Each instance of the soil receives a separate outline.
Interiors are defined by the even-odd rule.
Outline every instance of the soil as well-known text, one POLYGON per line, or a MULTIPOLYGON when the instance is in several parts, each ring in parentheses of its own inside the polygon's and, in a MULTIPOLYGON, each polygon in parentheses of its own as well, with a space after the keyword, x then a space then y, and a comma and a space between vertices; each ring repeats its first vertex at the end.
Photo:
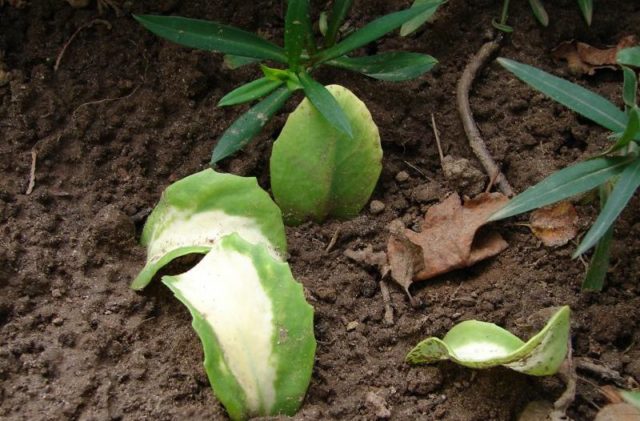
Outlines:
MULTIPOLYGON (((254 66, 231 71, 223 66, 221 55, 189 50, 157 39, 129 17, 109 10, 99 17, 95 5, 75 10, 62 0, 33 0, 23 8, 0 6, 0 70, 8 71, 8 81, 0 89, 0 418, 11 420, 127 420, 226 419, 225 411, 212 394, 202 366, 202 350, 186 309, 157 281, 138 294, 127 287, 144 262, 145 250, 137 243, 145 218, 169 183, 205 168, 216 140, 244 107, 216 108, 221 95, 259 74, 254 66), (109 22, 81 30, 63 55, 58 71, 52 70, 58 53, 76 29, 96 18, 109 22), (26 195, 34 150, 36 154, 35 185, 26 195)), ((491 34, 491 19, 500 12, 498 0, 451 0, 431 23, 410 38, 390 37, 366 47, 366 52, 400 49, 430 53, 441 61, 434 71, 410 83, 384 83, 332 68, 316 73, 321 82, 345 84, 367 103, 380 129, 385 154, 382 175, 372 199, 382 202, 352 221, 330 221, 287 229, 291 267, 315 309, 317 360, 307 398, 295 419, 376 419, 388 409, 392 419, 513 420, 530 400, 555 400, 564 388, 559 378, 532 378, 504 369, 473 371, 447 362, 414 368, 402 362, 408 350, 426 336, 443 336, 457 321, 476 319, 497 323, 524 337, 530 334, 521 321, 542 308, 571 305, 574 356, 589 357, 629 378, 640 382, 640 198, 634 197, 617 224, 611 269, 603 293, 581 293, 584 263, 570 258, 576 243, 553 249, 543 247, 517 219, 495 224, 510 246, 496 258, 413 287, 412 293, 423 305, 414 309, 400 288, 390 285, 395 324, 386 326, 378 272, 347 258, 345 250, 385 250, 388 223, 398 218, 414 230, 427 207, 456 188, 443 175, 429 118, 434 113, 446 154, 480 168, 468 146, 455 106, 455 85, 467 60, 491 34), (339 229, 337 244, 326 253, 327 244, 339 229)), ((493 63, 481 75, 471 95, 472 106, 488 147, 518 192, 567 164, 595 155, 608 141, 604 131, 530 89, 493 63)), ((592 27, 584 25, 574 0, 546 2, 552 22, 547 29, 537 25, 525 1, 513 2, 510 21, 515 28, 500 54, 570 78, 564 66, 551 58, 550 50, 564 40, 575 39, 603 47, 640 28, 640 3, 630 0, 597 1, 592 27)), ((281 42, 283 31, 283 2, 267 0, 250 2, 160 0, 126 2, 124 12, 167 13, 228 22, 281 42)), ((249 148, 222 163, 221 170, 256 178, 268 189, 268 155, 287 113, 280 114, 249 148)), ((577 397, 568 414, 578 420, 590 420, 605 402, 597 387, 608 382, 581 372, 577 397)), ((410 1, 356 0, 349 22, 355 28, 374 17, 408 6, 410 1)), ((620 103, 621 73, 605 70, 578 82, 620 103)), ((594 204, 579 204, 583 232, 598 212, 594 204)), ((293 110, 299 95, 286 107, 293 110)))

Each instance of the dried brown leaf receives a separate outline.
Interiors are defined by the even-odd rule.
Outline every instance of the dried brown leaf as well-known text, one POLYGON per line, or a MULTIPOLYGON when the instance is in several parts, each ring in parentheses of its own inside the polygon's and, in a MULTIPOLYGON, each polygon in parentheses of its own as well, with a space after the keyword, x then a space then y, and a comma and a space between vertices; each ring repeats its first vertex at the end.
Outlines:
POLYGON ((404 230, 404 240, 398 235, 392 235, 388 244, 388 254, 394 280, 408 289, 411 282, 425 280, 455 269, 466 267, 499 253, 506 248, 507 244, 498 233, 482 232, 476 236, 478 230, 486 223, 489 216, 506 204, 507 197, 499 193, 483 193, 463 203, 457 193, 450 196, 442 202, 431 207, 426 213, 421 232, 417 233, 410 230, 404 230), (416 250, 418 250, 420 261, 415 262, 416 250), (411 272, 413 276, 409 282, 408 276, 411 272), (411 249, 411 245, 420 249, 411 249))
POLYGON ((533 212, 530 219, 530 227, 535 236, 541 240, 545 246, 554 247, 565 245, 577 235, 578 231, 577 225, 578 221, 578 215, 573 205, 569 202, 563 201, 550 206, 539 209, 533 212))
POLYGON ((561 43, 552 52, 553 57, 567 61, 570 72, 579 75, 585 74, 592 75, 599 69, 607 68, 611 69, 615 69, 616 65, 616 55, 619 50, 639 44, 637 37, 633 35, 622 37, 616 46, 610 48, 602 49, 596 48, 586 43, 578 42, 574 40, 561 43))

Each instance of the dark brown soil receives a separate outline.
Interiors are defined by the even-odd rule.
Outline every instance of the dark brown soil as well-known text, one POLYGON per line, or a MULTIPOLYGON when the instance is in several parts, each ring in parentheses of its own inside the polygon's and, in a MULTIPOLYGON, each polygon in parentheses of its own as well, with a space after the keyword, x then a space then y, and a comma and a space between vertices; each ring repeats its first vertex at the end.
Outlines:
MULTIPOLYGON (((10 420, 128 420, 225 419, 226 414, 211 392, 202 365, 201 345, 191 327, 188 312, 159 281, 138 294, 127 287, 144 262, 145 250, 136 243, 146 215, 169 183, 206 167, 215 140, 243 109, 215 107, 223 93, 259 74, 254 67, 232 72, 223 67, 220 55, 188 50, 159 40, 126 16, 103 15, 112 28, 99 24, 81 31, 65 53, 58 72, 52 70, 58 52, 77 28, 97 17, 94 4, 85 10, 72 9, 63 0, 32 0, 26 8, 0 7, 0 49, 11 80, 0 91, 0 418, 10 420), (35 188, 27 195, 32 150, 37 152, 35 188)), ((379 395, 395 419, 512 420, 530 400, 557 398, 564 387, 558 378, 536 379, 503 369, 473 371, 447 363, 413 368, 402 362, 407 351, 424 337, 443 334, 457 322, 471 318, 494 322, 527 336, 520 321, 541 308, 570 304, 575 355, 589 357, 640 382, 640 199, 635 197, 616 226, 613 264, 604 293, 580 293, 584 264, 571 258, 575 243, 556 249, 545 248, 524 228, 507 222, 496 224, 511 246, 497 258, 417 286, 413 292, 424 307, 413 309, 401 289, 390 286, 396 323, 385 326, 378 272, 345 258, 344 250, 367 247, 384 250, 388 223, 398 217, 414 228, 428 205, 453 189, 444 179, 429 121, 434 112, 446 154, 473 159, 455 108, 454 87, 468 58, 486 39, 501 2, 485 0, 450 0, 432 24, 411 38, 391 37, 367 48, 372 50, 405 49, 433 54, 442 63, 431 73, 411 83, 388 84, 330 68, 317 74, 322 82, 347 85, 367 103, 380 129, 385 153, 383 174, 373 197, 387 205, 381 214, 364 213, 353 221, 305 225, 288 230, 292 267, 316 311, 317 362, 307 398, 296 419, 375 419, 380 411, 365 399, 369 391, 379 395), (324 250, 337 229, 340 237, 330 253, 324 250), (405 182, 395 179, 402 170, 410 175, 405 182), (347 332, 346 324, 355 321, 358 327, 347 332)), ((605 132, 533 91, 494 64, 484 72, 472 93, 472 106, 489 147, 518 192, 557 169, 598 152, 607 141, 605 132)), ((582 22, 574 0, 547 2, 552 24, 546 29, 536 25, 525 1, 512 1, 515 32, 506 42, 500 54, 567 76, 563 66, 550 58, 550 49, 571 38, 601 46, 640 29, 640 4, 633 0, 599 1, 591 29, 582 22)), ((132 1, 128 11, 177 14, 229 22, 276 40, 282 39, 282 1, 160 1, 132 1)), ((268 154, 284 118, 284 113, 247 149, 222 165, 223 170, 256 177, 268 188, 268 154)), ((607 383, 584 372, 570 416, 582 420, 592 419, 603 400, 595 385, 607 383)), ((357 0, 350 21, 356 28, 374 17, 409 5, 410 1, 357 0)), ((579 82, 620 103, 621 75, 611 70, 579 82)), ((584 228, 594 219, 594 205, 579 206, 584 228)))

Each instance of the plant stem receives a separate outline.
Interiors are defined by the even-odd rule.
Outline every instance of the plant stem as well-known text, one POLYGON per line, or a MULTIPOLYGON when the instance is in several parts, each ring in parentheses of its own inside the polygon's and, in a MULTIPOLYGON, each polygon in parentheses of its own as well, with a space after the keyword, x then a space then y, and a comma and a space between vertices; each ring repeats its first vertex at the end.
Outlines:
POLYGON ((502 25, 506 25, 506 22, 508 18, 508 13, 510 0, 504 0, 501 14, 500 23, 502 25))

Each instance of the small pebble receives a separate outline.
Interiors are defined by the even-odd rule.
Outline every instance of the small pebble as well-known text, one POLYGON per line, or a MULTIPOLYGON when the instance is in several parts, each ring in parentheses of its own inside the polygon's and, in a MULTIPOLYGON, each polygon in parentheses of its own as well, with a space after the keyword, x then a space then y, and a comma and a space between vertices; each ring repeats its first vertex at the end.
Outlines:
POLYGON ((391 417, 391 411, 388 409, 386 400, 372 391, 367 393, 366 398, 367 403, 371 405, 375 411, 375 414, 378 419, 387 419, 391 417))
POLYGON ((384 211, 385 207, 384 203, 378 200, 372 200, 370 204, 370 212, 373 214, 378 214, 384 211))
POLYGON ((61 326, 64 322, 63 318, 57 317, 52 320, 53 325, 57 326, 61 326))
POLYGON ((347 324, 346 329, 348 331, 352 331, 356 329, 359 325, 360 324, 356 321, 352 321, 347 324))
POLYGON ((62 293, 59 288, 58 290, 57 288, 51 291, 51 294, 53 298, 60 298, 62 295, 62 293))
POLYGON ((409 174, 405 171, 401 171, 397 173, 395 177, 396 181, 400 182, 404 182, 408 180, 409 178, 409 174))

